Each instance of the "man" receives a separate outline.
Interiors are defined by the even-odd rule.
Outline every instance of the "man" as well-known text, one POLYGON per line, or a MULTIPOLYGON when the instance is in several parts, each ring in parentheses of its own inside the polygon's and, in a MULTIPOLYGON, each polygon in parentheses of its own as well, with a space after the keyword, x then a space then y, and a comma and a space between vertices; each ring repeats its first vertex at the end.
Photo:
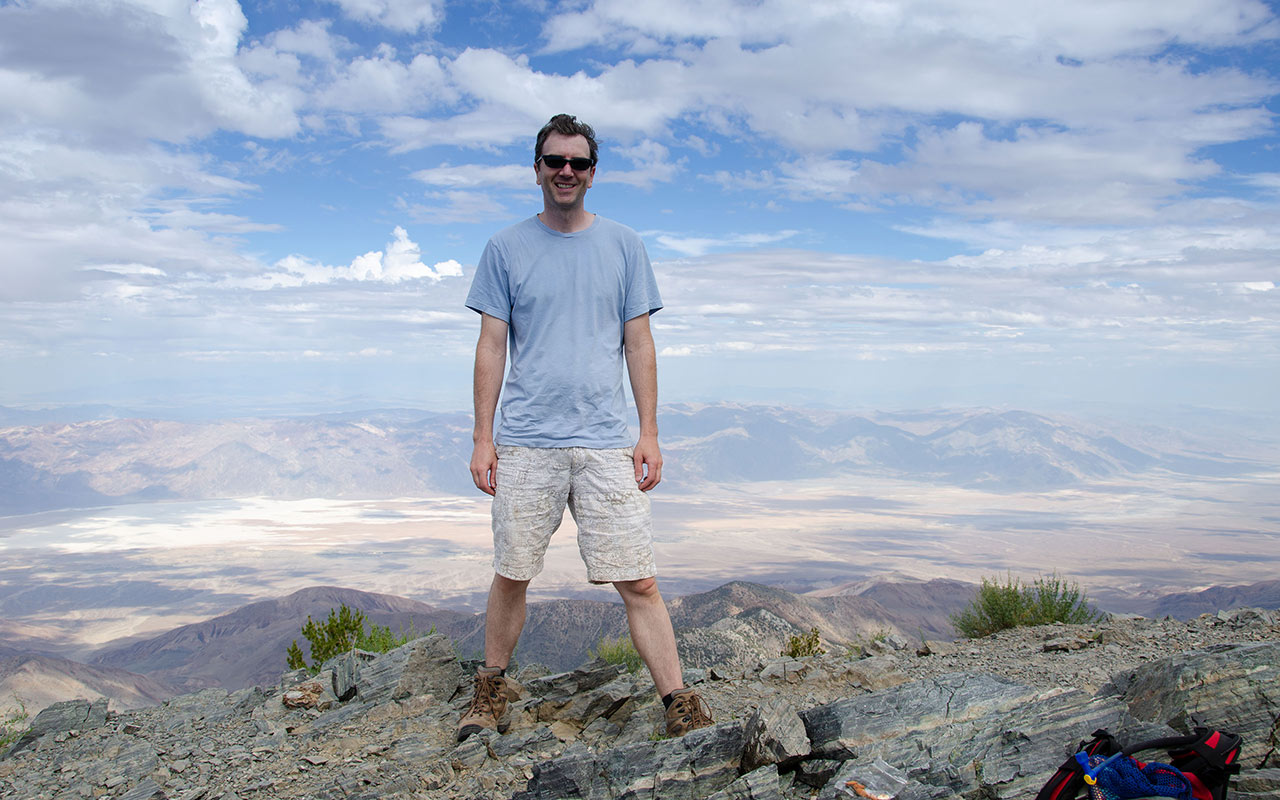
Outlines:
POLYGON ((477 671, 474 701, 459 723, 458 740, 484 729, 498 730, 514 692, 504 676, 525 621, 527 584, 542 569, 544 552, 568 505, 578 526, 578 543, 591 583, 613 583, 624 603, 633 643, 646 664, 666 708, 667 735, 677 736, 713 722, 700 696, 684 686, 672 626, 656 583, 648 492, 660 482, 662 465, 656 419, 656 357, 648 319, 662 304, 643 243, 633 230, 584 210, 584 198, 594 179, 598 154, 593 128, 563 113, 552 118, 536 137, 534 169, 544 200, 543 212, 502 231, 490 240, 480 260, 466 305, 482 315, 474 372, 475 430, 470 468, 476 487, 493 496, 494 574, 487 603, 484 665, 477 671), (621 374, 624 358, 639 417, 639 439, 631 446, 621 374), (502 412, 495 443, 494 416, 501 392, 502 412), (512 360, 503 385, 508 345, 512 360))

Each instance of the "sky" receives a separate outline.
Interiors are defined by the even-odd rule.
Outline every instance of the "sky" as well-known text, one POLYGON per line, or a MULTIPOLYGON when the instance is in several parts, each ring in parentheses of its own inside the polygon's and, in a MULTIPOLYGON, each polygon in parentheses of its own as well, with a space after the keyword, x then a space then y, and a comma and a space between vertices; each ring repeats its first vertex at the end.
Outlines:
POLYGON ((487 237, 542 209, 532 163, 534 133, 553 113, 573 113, 597 128, 602 158, 586 208, 636 228, 646 243, 666 306, 653 320, 662 401, 791 403, 835 407, 922 408, 985 405, 1046 409, 1101 403, 1274 412, 1280 372, 1280 21, 1276 4, 1250 0, 1018 0, 453 2, 442 0, 0 2, 0 405, 24 407, 101 403, 165 413, 191 408, 232 415, 403 406, 466 410, 478 317, 462 303, 487 237))

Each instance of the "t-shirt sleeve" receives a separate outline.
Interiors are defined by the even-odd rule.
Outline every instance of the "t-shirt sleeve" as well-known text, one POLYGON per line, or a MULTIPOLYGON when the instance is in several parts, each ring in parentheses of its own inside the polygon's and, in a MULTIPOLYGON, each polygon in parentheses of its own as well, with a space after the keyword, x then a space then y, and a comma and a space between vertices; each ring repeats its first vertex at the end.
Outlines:
POLYGON ((659 293, 654 272, 642 241, 637 236, 629 250, 627 269, 627 288, 624 306, 624 321, 632 319, 646 313, 651 314, 655 313, 663 307, 659 293))
POLYGON ((509 289, 508 272, 500 249, 492 240, 486 245, 479 262, 465 304, 474 311, 492 316, 510 324, 511 302, 509 289))

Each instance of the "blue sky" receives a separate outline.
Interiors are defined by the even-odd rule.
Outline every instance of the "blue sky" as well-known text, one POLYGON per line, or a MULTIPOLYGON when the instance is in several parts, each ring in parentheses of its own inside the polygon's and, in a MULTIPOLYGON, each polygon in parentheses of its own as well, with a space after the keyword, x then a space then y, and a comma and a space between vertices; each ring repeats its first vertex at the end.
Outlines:
POLYGON ((533 133, 555 112, 575 113, 597 127, 603 156, 587 207, 638 229, 647 243, 667 306, 654 320, 663 400, 785 402, 853 407, 1015 406, 1050 409, 1102 402, 1274 411, 1280 364, 1280 196, 1280 22, 1275 5, 1249 0, 786 2, 756 0, 463 3, 348 0, 325 2, 0 2, 0 405, 109 403, 147 409, 201 408, 237 413, 401 405, 464 410, 478 320, 461 303, 487 236, 541 208, 531 162, 533 133))

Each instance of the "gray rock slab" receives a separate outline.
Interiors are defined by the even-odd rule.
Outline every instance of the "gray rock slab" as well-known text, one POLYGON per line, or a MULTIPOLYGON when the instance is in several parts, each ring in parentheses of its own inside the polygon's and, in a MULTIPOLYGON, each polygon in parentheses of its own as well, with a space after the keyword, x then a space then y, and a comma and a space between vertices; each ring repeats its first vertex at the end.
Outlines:
POLYGON ((93 701, 81 699, 58 702, 43 709, 35 718, 27 730, 4 754, 5 759, 30 747, 43 736, 74 730, 91 730, 105 725, 108 702, 108 698, 99 698, 93 701))
MULTIPOLYGON (((1172 733, 1168 728, 1143 722, 1130 715, 1127 704, 1115 697, 1094 697, 1080 690, 1035 690, 988 676, 959 674, 914 683, 802 711, 815 755, 859 764, 861 769, 879 760, 916 782, 883 790, 888 796, 921 798, 959 794, 989 798, 1013 798, 1033 795, 1079 740, 1097 728, 1107 728, 1125 741, 1172 733)), ((824 788, 825 796, 840 798, 843 785, 856 777, 845 764, 824 788)))
POLYGON ((81 776, 92 784, 104 785, 115 776, 126 776, 130 779, 151 773, 159 764, 157 751, 150 742, 120 735, 106 739, 95 751, 92 757, 80 763, 77 768, 81 776))
POLYGON ((609 717, 621 708, 625 703, 633 698, 635 689, 634 683, 629 675, 621 675, 602 685, 588 690, 581 691, 566 704, 555 712, 554 718, 583 729, 598 717, 609 717))
POLYGON ((317 717, 308 724, 295 730, 296 734, 302 736, 315 736, 362 718, 367 714, 371 704, 363 702, 355 702, 340 706, 317 717))
POLYGON ((819 793, 818 800, 841 800, 848 798, 883 800, 938 800, 955 796, 950 790, 944 787, 926 785, 910 777, 903 771, 880 759, 868 761, 862 760, 847 762, 819 793))
POLYGON ((821 788, 831 779, 844 763, 833 759, 808 759, 801 762, 797 767, 795 773, 796 781, 813 788, 821 788))
POLYGON ((898 657, 893 655, 880 655, 855 661, 846 666, 845 673, 849 678, 865 688, 874 691, 890 688, 908 682, 908 676, 899 669, 898 657))
POLYGON ((229 695, 226 690, 218 688, 209 688, 194 693, 178 696, 165 701, 164 706, 176 712, 184 712, 196 718, 204 718, 221 713, 228 709, 229 705, 228 701, 229 695))
POLYGON ((727 787, 709 796, 706 800, 783 800, 779 782, 778 770, 776 764, 770 764, 751 771, 740 777, 727 787))
POLYGON ((334 695, 340 702, 346 702, 354 698, 358 691, 359 676, 363 665, 377 659, 377 654, 357 649, 353 649, 333 659, 330 666, 331 672, 331 687, 334 695))
POLYGON ((1122 698, 1136 718, 1167 725, 1181 733, 1189 733, 1196 725, 1227 730, 1243 736, 1240 762, 1246 766, 1256 766, 1275 745, 1276 732, 1280 725, 1280 641, 1216 646, 1204 651, 1186 653, 1162 659, 1115 676, 1100 692, 1122 698))
POLYGON ((621 665, 609 664, 600 659, 596 659, 574 670, 534 679, 523 685, 525 689, 532 696, 555 700, 567 700, 585 692, 604 685, 616 679, 625 670, 621 665))
POLYGON ((356 684, 356 697, 367 703, 377 703, 430 694, 442 702, 448 701, 464 676, 450 640, 441 634, 432 634, 409 642, 360 666, 356 684))
POLYGON ((766 700, 748 719, 745 730, 746 740, 743 757, 743 768, 752 771, 765 765, 791 762, 810 753, 811 746, 803 721, 791 703, 784 696, 776 696, 766 700))
POLYGON ((1154 732, 1147 725, 1131 718, 1125 705, 1112 698, 1093 698, 1084 692, 1051 690, 1016 707, 917 733, 914 740, 887 739, 864 748, 861 760, 880 758, 928 786, 940 787, 952 793, 990 798, 1020 798, 1031 797, 1074 749, 1079 740, 1097 728, 1106 728, 1126 742, 1154 732))
POLYGON ((745 735, 740 723, 723 723, 692 732, 681 738, 649 743, 639 743, 613 749, 596 755, 581 745, 572 746, 560 757, 537 766, 525 792, 514 795, 519 800, 636 800, 643 798, 657 800, 698 800, 726 787, 738 778, 745 735))
POLYGON ((602 758, 602 774, 606 782, 613 787, 618 800, 647 797, 676 800, 701 798, 733 782, 739 774, 745 735, 741 723, 724 723, 693 731, 681 738, 659 742, 656 746, 637 744, 611 751, 602 758))
POLYGON ((916 682, 807 709, 800 713, 815 754, 845 760, 857 755, 859 747, 888 738, 912 736, 920 732, 1009 710, 1027 702, 1036 696, 1036 690, 988 675, 956 673, 916 682))
POLYGON ((446 751, 436 743, 436 738, 428 733, 414 733, 395 740, 386 752, 387 756, 393 760, 409 764, 421 764, 436 760, 444 756, 446 751))
POLYGON ((560 742, 547 726, 541 726, 533 730, 509 733, 499 737, 492 742, 491 749, 494 756, 500 758, 506 758, 518 755, 533 756, 539 754, 545 754, 559 746, 560 742))
POLYGON ((119 798, 122 800, 165 800, 167 797, 166 793, 156 783, 152 778, 145 778, 119 798))
POLYGON ((514 794, 512 800, 606 800, 613 800, 614 795, 602 778, 597 756, 583 745, 575 742, 569 746, 561 756, 536 766, 525 791, 514 794))
POLYGON ((1252 800, 1256 798, 1275 798, 1280 797, 1280 768, 1266 768, 1254 770, 1243 770, 1228 796, 1239 800, 1252 800))

